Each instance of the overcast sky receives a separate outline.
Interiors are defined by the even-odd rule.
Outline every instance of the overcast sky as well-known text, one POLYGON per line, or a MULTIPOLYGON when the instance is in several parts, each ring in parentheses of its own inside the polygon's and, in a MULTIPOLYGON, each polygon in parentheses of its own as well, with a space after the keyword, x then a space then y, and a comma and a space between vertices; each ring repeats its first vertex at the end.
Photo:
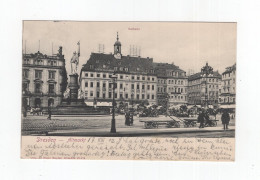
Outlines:
POLYGON ((113 45, 116 40, 116 32, 119 31, 119 39, 122 45, 122 55, 128 55, 130 45, 141 46, 141 56, 154 58, 154 62, 166 62, 175 64, 187 72, 189 69, 193 69, 195 73, 199 71, 202 66, 207 62, 216 70, 222 73, 227 66, 233 65, 236 61, 236 23, 211 23, 155 22, 83 22, 63 21, 59 22, 45 21, 25 21, 23 29, 23 52, 25 49, 25 39, 26 41, 26 53, 34 53, 38 51, 39 47, 39 39, 40 41, 40 51, 44 54, 51 55, 52 51, 52 42, 53 44, 53 52, 57 53, 58 47, 63 45, 63 54, 65 55, 67 72, 70 73, 70 67, 69 62, 73 54, 77 49, 77 42, 80 41, 81 45, 81 51, 79 71, 82 65, 86 63, 90 56, 91 52, 98 52, 98 44, 104 44, 105 48, 105 53, 113 52, 113 45), (140 30, 129 30, 129 28, 137 28, 140 30))

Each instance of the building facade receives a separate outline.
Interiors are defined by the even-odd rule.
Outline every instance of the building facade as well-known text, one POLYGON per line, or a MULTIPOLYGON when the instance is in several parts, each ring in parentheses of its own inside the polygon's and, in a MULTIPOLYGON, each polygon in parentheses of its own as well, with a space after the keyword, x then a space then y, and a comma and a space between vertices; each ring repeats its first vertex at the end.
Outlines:
POLYGON ((22 93, 23 103, 25 103, 31 107, 40 107, 44 108, 49 106, 47 105, 51 103, 55 106, 59 105, 63 97, 63 93, 66 89, 67 85, 67 73, 65 67, 65 61, 64 56, 62 53, 62 47, 60 47, 58 53, 54 55, 49 56, 43 54, 38 51, 37 53, 33 54, 23 54, 23 61, 22 70, 23 74, 22 85, 22 93))
POLYGON ((212 68, 206 64, 205 68, 211 69, 211 73, 207 74, 202 71, 189 76, 188 79, 188 104, 193 105, 197 105, 206 106, 204 105, 218 106, 219 95, 219 91, 221 83, 221 75, 217 72, 219 71, 213 71, 213 68, 212 68))
POLYGON ((179 67, 172 64, 164 63, 154 63, 155 68, 158 79, 158 87, 157 91, 158 105, 162 106, 166 106, 165 105, 168 100, 168 106, 173 106, 178 105, 187 104, 187 93, 188 79, 186 75, 186 72, 180 69, 179 67))
POLYGON ((222 73, 222 79, 220 93, 219 103, 223 105, 234 104, 235 104, 236 100, 236 64, 233 64, 235 65, 226 68, 225 72, 222 73))
POLYGON ((112 91, 113 86, 111 77, 114 72, 117 76, 117 80, 115 90, 115 99, 118 105, 120 103, 125 103, 129 105, 144 103, 151 104, 157 104, 157 77, 154 70, 153 65, 153 59, 149 58, 133 57, 128 55, 124 57, 121 52, 121 43, 117 35, 117 40, 114 45, 114 54, 92 53, 87 63, 83 65, 80 75, 80 80, 81 90, 83 91, 86 104, 92 106, 111 106, 113 96, 112 91))

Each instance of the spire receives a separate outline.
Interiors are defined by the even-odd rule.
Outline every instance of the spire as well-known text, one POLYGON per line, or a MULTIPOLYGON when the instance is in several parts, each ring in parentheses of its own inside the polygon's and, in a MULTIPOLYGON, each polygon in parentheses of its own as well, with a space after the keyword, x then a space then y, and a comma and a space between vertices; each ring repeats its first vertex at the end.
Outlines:
POLYGON ((118 33, 117 31, 117 42, 119 40, 118 33))

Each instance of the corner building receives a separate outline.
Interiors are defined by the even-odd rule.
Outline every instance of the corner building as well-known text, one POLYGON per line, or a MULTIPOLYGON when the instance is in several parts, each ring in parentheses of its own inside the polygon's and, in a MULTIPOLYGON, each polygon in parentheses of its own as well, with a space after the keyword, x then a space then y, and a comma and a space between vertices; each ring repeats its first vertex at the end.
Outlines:
POLYGON ((113 86, 111 77, 114 72, 116 73, 117 77, 115 92, 115 98, 117 105, 121 102, 126 103, 129 105, 142 103, 157 104, 157 77, 153 65, 153 59, 151 58, 132 57, 128 55, 124 57, 121 52, 121 43, 117 35, 117 40, 114 45, 114 54, 92 53, 87 63, 83 65, 80 75, 80 80, 81 90, 83 91, 86 104, 92 106, 111 106, 113 97, 112 90, 113 86))
POLYGON ((64 91, 66 90, 67 82, 67 73, 65 67, 65 61, 64 56, 62 53, 62 47, 60 47, 58 54, 53 55, 49 56, 43 54, 38 51, 37 53, 33 54, 23 54, 22 73, 23 73, 22 84, 22 98, 24 103, 31 107, 40 107, 44 108, 48 107, 48 103, 52 103, 54 107, 60 104, 63 96, 64 91))
POLYGON ((219 97, 220 104, 225 105, 231 104, 235 104, 236 100, 235 101, 236 91, 236 64, 233 64, 235 65, 226 68, 225 72, 222 73, 222 78, 220 94, 220 99, 219 97))
POLYGON ((207 77, 206 78, 202 72, 201 72, 191 75, 188 78, 188 104, 193 105, 199 105, 203 106, 206 104, 206 100, 208 105, 217 106, 218 106, 219 91, 221 83, 221 76, 218 71, 212 71, 214 72, 207 77))

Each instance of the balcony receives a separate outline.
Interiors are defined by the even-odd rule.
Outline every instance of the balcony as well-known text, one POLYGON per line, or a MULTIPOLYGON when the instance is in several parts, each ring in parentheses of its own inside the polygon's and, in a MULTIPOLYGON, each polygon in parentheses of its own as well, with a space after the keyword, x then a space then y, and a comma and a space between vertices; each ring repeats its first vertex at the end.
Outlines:
POLYGON ((54 92, 50 92, 46 94, 49 96, 56 96, 56 93, 54 92))

